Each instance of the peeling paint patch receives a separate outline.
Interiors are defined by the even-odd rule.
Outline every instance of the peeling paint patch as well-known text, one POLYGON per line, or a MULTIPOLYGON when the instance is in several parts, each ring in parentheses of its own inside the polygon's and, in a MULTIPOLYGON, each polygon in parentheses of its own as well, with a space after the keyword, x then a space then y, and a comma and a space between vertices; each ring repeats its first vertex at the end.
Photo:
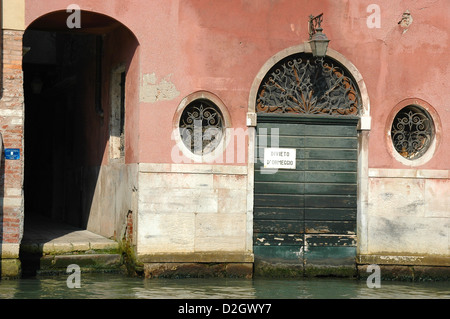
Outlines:
POLYGON ((155 73, 149 74, 144 74, 142 80, 141 88, 140 93, 140 101, 143 102, 155 103, 155 102, 167 100, 171 100, 179 96, 180 92, 176 88, 174 84, 170 81, 171 73, 159 81, 155 73))
POLYGON ((403 31, 404 34, 408 29, 411 24, 412 24, 413 20, 413 19, 408 9, 403 13, 402 18, 398 23, 404 30, 403 31))

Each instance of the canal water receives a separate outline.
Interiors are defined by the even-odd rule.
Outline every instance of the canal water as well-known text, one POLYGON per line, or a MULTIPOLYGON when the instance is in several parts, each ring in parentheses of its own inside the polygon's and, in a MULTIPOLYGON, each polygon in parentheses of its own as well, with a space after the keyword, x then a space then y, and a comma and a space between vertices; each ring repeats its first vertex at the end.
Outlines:
POLYGON ((80 274, 80 288, 68 288, 68 276, 64 275, 49 277, 27 278, 0 281, 0 299, 250 299, 254 300, 261 299, 424 299, 450 299, 450 282, 446 281, 430 282, 408 282, 382 281, 380 288, 369 288, 365 280, 334 278, 297 279, 233 279, 217 278, 195 279, 191 278, 177 279, 147 279, 136 277, 129 277, 119 274, 80 274))

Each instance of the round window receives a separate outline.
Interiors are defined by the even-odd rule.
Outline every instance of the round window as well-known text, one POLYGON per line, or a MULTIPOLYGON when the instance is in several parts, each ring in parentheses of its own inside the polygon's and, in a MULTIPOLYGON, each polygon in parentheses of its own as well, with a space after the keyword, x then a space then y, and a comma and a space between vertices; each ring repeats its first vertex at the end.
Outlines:
POLYGON ((394 118, 391 129, 391 137, 395 150, 403 157, 409 160, 413 160, 419 158, 427 151, 431 144, 434 136, 434 126, 432 118, 427 111, 420 107, 415 105, 408 105, 399 111, 394 118))
POLYGON ((219 107, 209 100, 205 99, 197 99, 188 104, 183 111, 180 118, 179 127, 181 138, 185 146, 193 153, 197 155, 204 155, 210 153, 215 150, 220 143, 224 134, 224 119, 219 107))

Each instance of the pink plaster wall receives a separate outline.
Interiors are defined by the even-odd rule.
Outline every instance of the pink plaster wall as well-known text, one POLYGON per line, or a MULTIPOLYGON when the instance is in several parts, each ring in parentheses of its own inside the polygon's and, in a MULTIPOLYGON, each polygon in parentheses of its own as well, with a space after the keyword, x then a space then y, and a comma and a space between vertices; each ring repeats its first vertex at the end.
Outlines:
MULTIPOLYGON (((125 126, 126 133, 125 138, 125 157, 125 163, 136 163, 138 160, 138 130, 134 129, 134 123, 139 122, 139 108, 137 107, 139 103, 139 45, 131 33, 125 28, 117 28, 106 37, 104 39, 104 51, 109 53, 113 52, 113 54, 106 54, 103 63, 104 76, 103 93, 103 105, 105 122, 109 124, 110 111, 110 97, 109 95, 111 70, 123 62, 126 66, 126 72, 127 76, 126 80, 125 109, 126 107, 125 126)), ((109 142, 103 152, 103 163, 107 163, 109 156, 109 142)), ((109 133, 109 125, 104 125, 104 133, 107 140, 109 133)))
MULTIPOLYGON (((221 1, 203 0, 148 1, 144 0, 111 0, 107 1, 77 0, 77 4, 84 10, 89 10, 109 15, 127 26, 138 39, 140 46, 139 64, 134 65, 139 76, 135 88, 144 74, 155 74, 158 80, 169 79, 179 93, 176 97, 152 103, 140 102, 135 115, 134 134, 139 139, 132 162, 171 163, 171 150, 175 142, 171 138, 173 116, 181 100, 190 93, 199 90, 207 90, 217 95, 225 104, 231 115, 233 127, 244 128, 250 89, 253 81, 260 68, 271 56, 288 47, 302 43, 308 39, 307 22, 309 14, 324 13, 323 32, 331 39, 330 47, 341 53, 358 68, 366 84, 370 100, 372 123, 369 148, 369 167, 388 168, 407 168, 389 155, 385 129, 391 109, 401 101, 408 98, 418 98, 427 102, 436 110, 442 124, 441 143, 432 159, 420 168, 439 169, 449 169, 450 147, 449 141, 450 107, 450 62, 448 52, 450 48, 450 7, 447 0, 396 1, 388 0, 327 0, 319 1, 297 0, 260 0, 256 1, 234 0, 221 1), (368 17, 374 12, 366 12, 370 4, 380 5, 381 28, 369 28, 367 24, 368 17), (409 10, 414 21, 406 31, 398 24, 405 10, 409 10)), ((74 0, 26 0, 26 25, 47 12, 65 9, 74 0)))

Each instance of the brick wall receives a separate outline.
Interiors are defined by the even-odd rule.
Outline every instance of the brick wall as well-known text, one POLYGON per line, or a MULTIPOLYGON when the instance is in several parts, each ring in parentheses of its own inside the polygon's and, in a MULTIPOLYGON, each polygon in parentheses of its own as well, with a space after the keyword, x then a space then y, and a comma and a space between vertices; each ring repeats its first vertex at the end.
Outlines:
POLYGON ((23 109, 24 104, 23 85, 22 58, 22 43, 23 31, 9 30, 3 30, 3 45, 2 56, 3 60, 2 81, 2 92, 0 102, 0 125, 3 142, 3 147, 1 156, 0 179, 0 243, 19 243, 22 235, 23 219, 23 196, 22 192, 23 178, 23 120, 24 116, 23 109), (5 159, 4 152, 4 148, 14 148, 20 150, 20 160, 9 160, 5 159))

